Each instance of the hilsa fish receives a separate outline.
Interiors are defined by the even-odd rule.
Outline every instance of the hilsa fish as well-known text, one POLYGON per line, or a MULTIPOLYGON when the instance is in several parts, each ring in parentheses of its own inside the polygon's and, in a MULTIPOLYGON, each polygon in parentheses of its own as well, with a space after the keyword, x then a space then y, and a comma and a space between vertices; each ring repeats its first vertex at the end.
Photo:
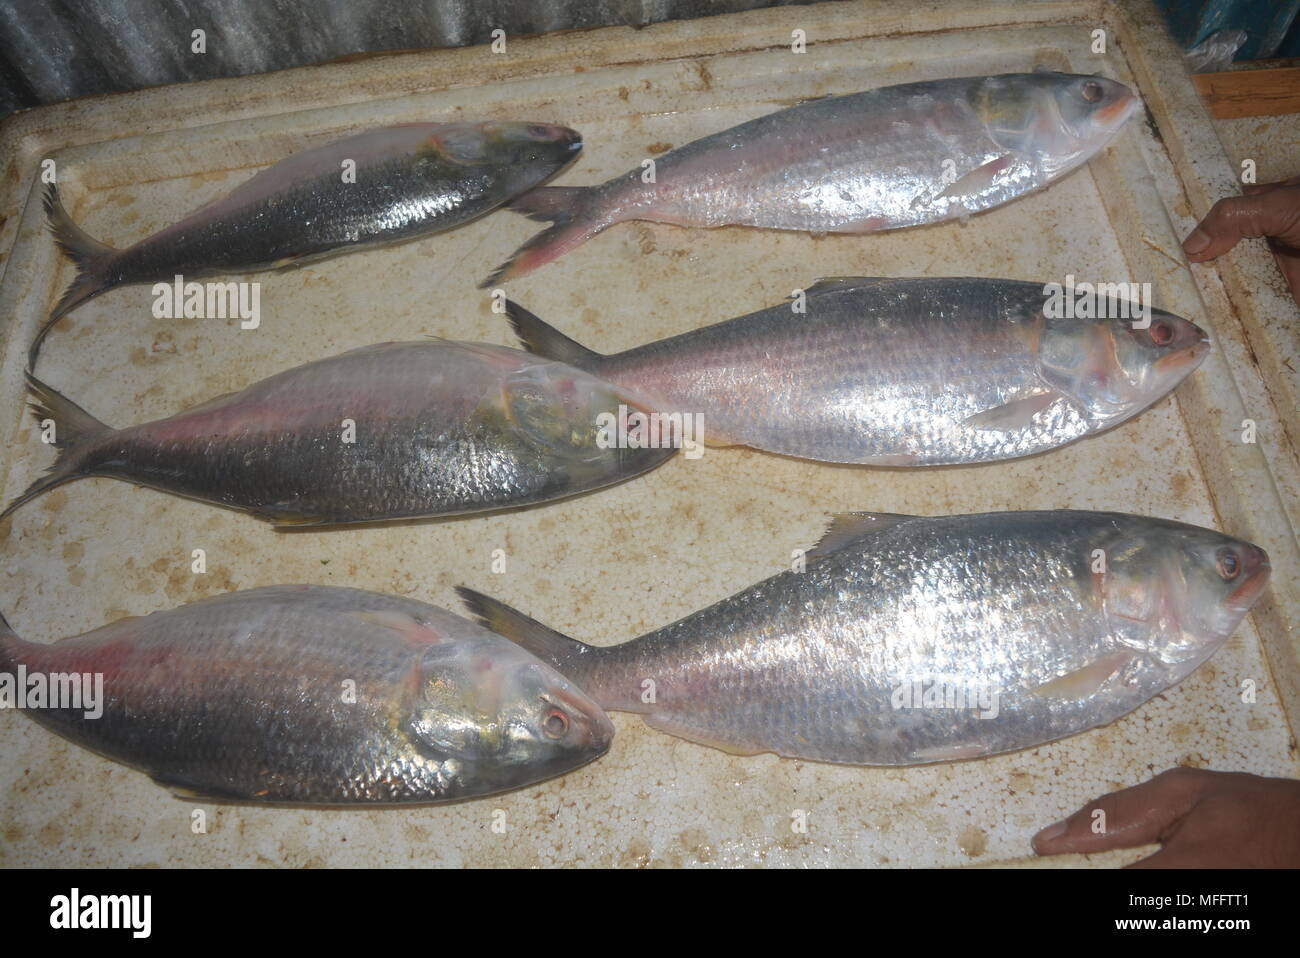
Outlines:
POLYGON ((889 279, 839 278, 820 281, 805 291, 802 313, 787 303, 611 355, 599 355, 563 335, 518 304, 507 300, 506 311, 525 346, 538 354, 568 363, 622 388, 643 405, 660 412, 690 414, 706 423, 713 444, 739 444, 802 458, 881 466, 930 466, 1011 459, 1052 449, 1126 421, 1166 395, 1201 363, 1210 347, 1207 335, 1191 321, 1154 308, 1141 321, 1129 319, 1134 305, 1110 296, 1092 295, 1068 317, 1051 308, 1053 299, 1045 284, 982 278, 889 279))
POLYGON ((617 390, 579 370, 506 347, 433 340, 367 346, 300 366, 163 419, 121 429, 109 427, 28 373, 37 421, 53 421, 54 464, 0 514, 0 518, 48 489, 85 476, 112 477, 247 512, 280 526, 337 524, 472 513, 549 501, 606 486, 650 469, 674 455, 674 448, 618 448, 602 442, 601 415, 617 416, 628 403, 617 390))
POLYGON ((1141 103, 1128 87, 1105 77, 1038 72, 957 78, 905 84, 802 103, 684 145, 654 160, 654 182, 645 183, 641 166, 597 187, 541 187, 515 200, 510 208, 553 225, 525 244, 480 286, 513 280, 557 258, 616 223, 637 220, 693 227, 744 226, 823 233, 860 234, 939 222, 988 210, 1053 182, 1088 161, 1115 137, 1141 103))
POLYGON ((77 265, 78 275, 61 298, 33 344, 30 366, 50 325, 86 301, 118 286, 265 270, 304 264, 337 254, 434 234, 467 223, 547 180, 576 157, 583 144, 578 133, 565 127, 532 122, 484 122, 480 123, 415 123, 375 129, 291 155, 262 171, 219 200, 203 206, 180 221, 128 247, 117 250, 87 235, 68 215, 53 184, 45 192, 45 209, 57 243, 77 265))
POLYGON ((485 626, 520 643, 574 681, 606 709, 639 713, 649 725, 674 735, 739 754, 772 752, 785 757, 861 765, 910 765, 973 758, 1028 748, 1112 722, 1183 680, 1222 645, 1263 592, 1269 577, 1268 556, 1255 545, 1213 531, 1162 519, 1102 512, 1046 511, 927 517, 859 513, 837 517, 801 570, 781 573, 692 615, 624 644, 600 648, 570 639, 477 592, 458 590, 485 626))
POLYGON ((607 751, 614 727, 601 708, 569 681, 519 647, 455 614, 422 602, 349 588, 291 585, 228 593, 168 611, 123 620, 50 644, 24 641, 0 618, 0 674, 100 675, 103 681, 102 714, 92 718, 60 701, 24 711, 38 723, 82 746, 142 771, 178 794, 221 801, 333 805, 449 802, 518 788, 573 770, 607 751))

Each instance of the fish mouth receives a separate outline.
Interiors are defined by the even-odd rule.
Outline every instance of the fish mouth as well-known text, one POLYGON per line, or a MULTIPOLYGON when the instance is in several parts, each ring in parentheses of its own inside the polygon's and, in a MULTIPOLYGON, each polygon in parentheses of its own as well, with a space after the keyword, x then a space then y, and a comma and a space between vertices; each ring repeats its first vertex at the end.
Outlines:
POLYGON ((1179 372, 1185 370, 1189 370, 1199 365, 1209 353, 1211 345, 1208 337, 1203 331, 1199 340, 1188 346, 1160 358, 1154 364, 1154 368, 1161 373, 1179 372))
POLYGON ((1130 89, 1124 87, 1125 92, 1121 95, 1117 96, 1114 101, 1098 109, 1095 115, 1098 121, 1106 127, 1112 129, 1118 129, 1136 113, 1141 101, 1130 89))
POLYGON ((577 131, 568 127, 555 125, 549 128, 551 134, 549 138, 555 143, 561 145, 570 153, 575 153, 581 150, 583 146, 582 135, 577 131))

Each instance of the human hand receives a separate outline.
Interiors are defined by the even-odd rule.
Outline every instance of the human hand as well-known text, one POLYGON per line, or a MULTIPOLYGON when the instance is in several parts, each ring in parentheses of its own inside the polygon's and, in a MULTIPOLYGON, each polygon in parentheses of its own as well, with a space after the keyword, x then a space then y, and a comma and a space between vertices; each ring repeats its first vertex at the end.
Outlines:
POLYGON ((1242 237, 1265 237, 1294 298, 1300 304, 1300 175, 1281 182, 1243 186, 1244 196, 1227 197, 1218 201, 1183 243, 1183 248, 1190 262, 1205 262, 1231 250, 1242 237))
POLYGON ((1138 785, 1100 797, 1061 822, 1039 831, 1032 840, 1036 854, 1090 853, 1160 842, 1162 849, 1130 866, 1136 868, 1187 868, 1300 867, 1300 781, 1252 775, 1176 767, 1138 785), (1097 808, 1104 812, 1104 830, 1099 834, 1092 831, 1097 808))

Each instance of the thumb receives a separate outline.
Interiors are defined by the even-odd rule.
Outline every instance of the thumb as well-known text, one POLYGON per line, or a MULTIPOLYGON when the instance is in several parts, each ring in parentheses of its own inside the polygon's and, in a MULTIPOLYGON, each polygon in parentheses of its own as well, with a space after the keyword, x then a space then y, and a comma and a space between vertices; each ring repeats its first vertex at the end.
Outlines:
POLYGON ((1032 843, 1036 854, 1089 853, 1118 848, 1134 847, 1159 841, 1194 807, 1205 780, 1200 771, 1180 767, 1165 772, 1137 786, 1108 794, 1086 805, 1066 819, 1044 829, 1033 837, 1032 843))
POLYGON ((1300 188, 1284 187, 1219 200, 1182 245, 1190 261, 1202 261, 1214 258, 1230 250, 1244 237, 1275 237, 1292 246, 1300 242, 1300 188))

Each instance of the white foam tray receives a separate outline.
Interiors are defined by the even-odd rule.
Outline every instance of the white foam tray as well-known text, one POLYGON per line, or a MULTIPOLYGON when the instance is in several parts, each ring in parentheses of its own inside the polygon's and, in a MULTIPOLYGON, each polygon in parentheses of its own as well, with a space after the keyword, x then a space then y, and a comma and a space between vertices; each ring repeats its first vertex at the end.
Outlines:
MULTIPOLYGON (((457 609, 453 586, 462 583, 522 606, 551 625, 598 644, 625 641, 776 573, 820 535, 826 513, 848 510, 936 513, 1063 507, 1133 511, 1215 526, 1266 546, 1276 567, 1273 591, 1221 652, 1186 681, 1116 724, 1040 748, 988 760, 910 769, 849 768, 727 754, 668 737, 623 714, 609 756, 567 777, 500 797, 448 807, 337 811, 207 806, 208 833, 191 832, 192 808, 138 773, 68 744, 16 713, 0 714, 0 865, 956 865, 1030 861, 1029 836, 1104 791, 1136 783, 1176 763, 1295 776, 1292 723, 1298 713, 1296 469, 1276 406, 1284 389, 1245 347, 1250 319, 1227 302, 1233 259, 1189 273, 1177 240, 1233 174, 1153 12, 1145 3, 954 3, 935 8, 868 2, 779 9, 705 20, 509 41, 505 55, 479 48, 407 55, 67 104, 14 117, 0 131, 5 164, 0 247, 9 248, 0 301, 7 322, 0 378, 4 497, 15 495, 51 458, 22 408, 21 365, 38 321, 73 274, 46 234, 33 177, 42 157, 55 157, 69 210, 95 236, 123 245, 166 225, 294 149, 371 126, 437 118, 531 118, 580 128, 588 146, 560 183, 598 183, 666 149, 811 96, 948 76, 1053 68, 1105 73, 1138 87, 1151 111, 1088 167, 1046 191, 966 222, 858 238, 623 224, 509 288, 511 295, 588 346, 610 352, 773 304, 824 275, 959 275, 1153 282, 1158 303, 1211 329, 1218 349, 1174 397, 1110 433, 1031 460, 978 467, 905 471, 827 466, 739 449, 713 449, 602 493, 508 515, 285 535, 242 515, 106 479, 85 480, 48 493, 0 527, 0 606, 21 635, 43 641, 228 590, 282 582, 334 583, 408 595, 457 609), (1259 444, 1239 442, 1242 419, 1259 421, 1259 444), (1094 28, 1109 31, 1105 56, 1089 49, 1094 28), (190 573, 194 548, 207 550, 207 574, 190 573), (790 52, 791 30, 807 31, 807 53, 790 52), (505 574, 490 571, 496 548, 509 555, 505 574), (1242 680, 1258 684, 1257 702, 1242 702, 1242 680), (790 828, 798 809, 809 816, 806 835, 790 828), (505 810, 506 833, 492 831, 495 810, 505 810)), ((371 342, 424 336, 512 343, 508 326, 473 285, 538 227, 505 211, 446 236, 262 277, 262 325, 249 332, 235 322, 152 319, 148 286, 113 291, 77 310, 51 334, 41 358, 40 376, 113 425, 159 417, 305 361, 371 342)), ((1255 338, 1252 347, 1274 357, 1286 344, 1255 338)), ((1092 859, 1110 865, 1142 854, 1126 851, 1092 859)))

